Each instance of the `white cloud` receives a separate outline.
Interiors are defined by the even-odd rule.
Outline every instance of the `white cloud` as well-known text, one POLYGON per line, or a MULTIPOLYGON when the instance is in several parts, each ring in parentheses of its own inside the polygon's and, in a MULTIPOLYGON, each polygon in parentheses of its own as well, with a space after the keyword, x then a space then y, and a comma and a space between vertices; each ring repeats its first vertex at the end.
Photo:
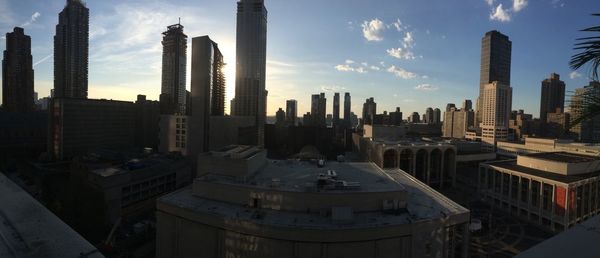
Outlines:
POLYGON ((415 59, 414 52, 413 54, 410 50, 406 50, 401 48, 392 48, 386 50, 388 54, 389 55, 396 58, 401 59, 410 60, 415 59))
POLYGON ((266 62, 267 64, 279 66, 290 67, 294 67, 297 66, 293 64, 280 61, 279 61, 268 59, 266 62))
POLYGON ((412 48, 414 45, 414 40, 411 32, 406 32, 405 36, 402 41, 405 48, 412 48))
POLYGON ((336 65, 335 68, 336 70, 341 71, 354 71, 354 68, 353 68, 348 65, 336 65))
POLYGON ((398 18, 396 22, 395 20, 395 22, 391 24, 398 32, 402 31, 404 29, 402 25, 402 23, 398 18))
POLYGON ((503 8, 502 4, 499 4, 491 14, 490 12, 490 17, 489 15, 490 20, 496 20, 502 22, 506 22, 510 21, 511 17, 510 16, 510 12, 507 10, 503 9, 503 8))
POLYGON ((336 92, 345 91, 346 89, 345 87, 336 85, 322 85, 321 87, 321 91, 328 92, 336 92))
POLYGON ((36 22, 36 21, 41 15, 40 13, 36 11, 36 12, 32 14, 29 20, 21 25, 21 27, 26 27, 32 24, 32 23, 36 22))
POLYGON ((367 67, 368 67, 368 63, 366 62, 361 62, 361 65, 367 67))
POLYGON ((435 91, 439 89, 438 87, 428 84, 420 84, 416 86, 415 89, 421 91, 435 91))
POLYGON ((485 0, 486 3, 490 6, 492 6, 494 4, 494 0, 485 0))
POLYGON ((575 71, 572 71, 569 75, 569 76, 571 79, 575 79, 580 77, 583 76, 579 73, 575 71))
POLYGON ((359 67, 355 69, 356 72, 361 73, 366 73, 369 72, 365 69, 364 68, 364 67, 359 67))
POLYGON ((345 61, 346 64, 351 64, 356 63, 352 60, 348 59, 346 60, 345 61))
POLYGON ((380 67, 371 65, 370 68, 371 70, 378 71, 380 70, 380 67))
POLYGON ((386 70, 391 73, 392 73, 396 76, 403 79, 409 79, 414 78, 417 76, 416 74, 395 66, 393 65, 386 70))
POLYGON ((383 40, 383 31, 385 30, 385 26, 383 22, 376 18, 370 21, 364 21, 362 25, 361 24, 362 28, 363 36, 369 41, 379 41, 383 40))
POLYGON ((514 12, 518 12, 525 8, 528 5, 527 0, 513 0, 513 10, 514 12))

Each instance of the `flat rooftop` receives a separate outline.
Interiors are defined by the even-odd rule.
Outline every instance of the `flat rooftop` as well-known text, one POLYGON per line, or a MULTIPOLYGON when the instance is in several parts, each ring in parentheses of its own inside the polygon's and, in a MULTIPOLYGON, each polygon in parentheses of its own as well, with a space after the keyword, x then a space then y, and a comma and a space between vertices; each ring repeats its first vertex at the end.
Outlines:
POLYGON ((397 182, 386 173, 373 163, 361 162, 362 163, 329 161, 325 163, 323 167, 318 167, 316 162, 309 161, 287 160, 267 160, 267 165, 248 178, 245 183, 235 179, 213 175, 207 176, 212 180, 217 179, 220 183, 242 184, 246 184, 258 187, 272 188, 273 179, 278 179, 279 189, 289 191, 294 191, 305 192, 305 188, 307 184, 316 184, 319 174, 327 174, 328 171, 335 171, 338 180, 349 182, 356 182, 360 184, 359 188, 351 190, 326 190, 329 192, 341 191, 364 192, 376 192, 399 191, 405 190, 403 186, 397 182))
POLYGON ((600 171, 590 173, 574 175, 564 175, 545 171, 523 166, 517 165, 517 161, 513 159, 514 160, 509 160, 497 162, 493 162, 488 164, 489 165, 510 170, 530 175, 560 182, 565 183, 571 183, 590 178, 600 175, 600 171))
POLYGON ((245 145, 228 145, 218 150, 209 152, 214 156, 223 157, 238 159, 247 159, 253 156, 263 150, 255 146, 245 145))
POLYGON ((600 256, 600 245, 597 244, 600 242, 600 215, 596 215, 580 224, 577 224, 565 231, 523 252, 516 256, 518 258, 541 258, 539 257, 550 258, 574 257, 583 258, 596 258, 600 256))
POLYGON ((558 162, 565 163, 580 163, 591 162, 597 160, 596 158, 584 155, 577 154, 564 152, 547 152, 545 153, 538 153, 525 155, 525 156, 532 157, 543 160, 558 162))
MULTIPOLYGON (((457 221, 467 222, 469 218, 469 211, 403 171, 398 169, 394 170, 382 170, 372 163, 337 163, 329 168, 340 168, 344 167, 354 171, 361 170, 371 171, 370 174, 364 175, 365 182, 377 183, 372 185, 374 191, 376 187, 391 189, 405 189, 408 194, 406 211, 398 214, 387 214, 380 211, 355 213, 353 223, 349 224, 333 224, 331 218, 312 213, 296 212, 266 209, 260 209, 264 216, 260 218, 255 217, 255 210, 242 205, 206 199, 193 195, 190 186, 164 196, 158 200, 159 210, 161 205, 165 205, 171 208, 213 215, 223 219, 239 219, 251 221, 254 223, 282 227, 308 229, 346 229, 369 228, 410 224, 423 220, 442 219, 447 219, 451 217, 457 221)), ((265 179, 275 171, 269 171, 259 176, 265 179)), ((340 169, 339 178, 344 178, 344 172, 340 169)), ((295 176, 299 176, 302 169, 296 170, 295 176)))
POLYGON ((18 186, 1 173, 0 175, 0 257, 44 257, 48 258, 81 257, 99 258, 104 256, 92 245, 18 186))

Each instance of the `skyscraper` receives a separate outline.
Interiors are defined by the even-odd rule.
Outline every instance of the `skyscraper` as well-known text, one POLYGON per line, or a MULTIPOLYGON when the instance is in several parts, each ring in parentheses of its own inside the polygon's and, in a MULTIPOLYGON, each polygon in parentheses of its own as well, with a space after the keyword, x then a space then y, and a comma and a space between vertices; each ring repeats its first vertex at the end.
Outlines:
POLYGON ((163 32, 163 38, 162 43, 163 47, 162 66, 162 75, 160 100, 161 104, 161 114, 177 114, 186 115, 186 87, 187 43, 187 37, 183 32, 184 27, 180 24, 175 24, 167 27, 167 31, 163 32))
POLYGON ((433 124, 439 125, 441 122, 441 110, 439 108, 435 108, 433 111, 433 124))
POLYGON ((56 26, 56 33, 54 37, 54 97, 63 98, 87 98, 88 88, 88 63, 89 41, 89 10, 81 0, 67 0, 67 4, 59 15, 59 22, 56 26))
POLYGON ((462 109, 465 110, 472 110, 472 101, 468 99, 464 99, 466 100, 463 100, 462 105, 462 109))
POLYGON ((433 124, 434 122, 434 113, 433 108, 429 107, 428 107, 424 115, 424 121, 422 122, 429 124, 433 124))
MULTIPOLYGON (((575 92, 571 98, 570 109, 572 120, 576 120, 582 115, 585 104, 592 98, 598 98, 600 95, 600 82, 592 81, 586 86, 575 89, 575 92)), ((575 135, 578 141, 588 143, 596 143, 600 142, 600 116, 597 116, 591 119, 585 120, 580 123, 573 126, 571 130, 575 135)))
POLYGON ((276 113, 276 121, 275 125, 278 126, 284 126, 285 124, 286 115, 282 108, 279 108, 277 112, 276 113))
POLYGON ((365 103, 363 105, 362 120, 362 124, 372 124, 373 118, 376 114, 376 104, 373 97, 366 99, 365 103))
POLYGON ((333 107, 333 117, 332 122, 334 126, 338 126, 339 125, 340 117, 340 94, 336 92, 335 94, 334 92, 333 107))
POLYGON ((311 115, 312 121, 314 126, 325 127, 326 125, 326 100, 324 92, 319 94, 313 94, 311 100, 311 115))
POLYGON ((547 120, 547 113, 554 113, 558 108, 562 112, 564 111, 565 91, 565 83, 560 80, 560 76, 555 73, 551 73, 549 78, 542 81, 541 86, 541 93, 540 116, 540 120, 545 123, 547 120))
POLYGON ((237 4, 237 21, 236 44, 236 74, 235 105, 233 114, 237 116, 254 116, 256 121, 256 144, 260 146, 264 145, 264 125, 266 117, 266 95, 265 84, 266 62, 267 18, 267 11, 264 5, 264 0, 239 0, 237 4))
POLYGON ((223 69, 224 65, 223 56, 220 51, 217 44, 206 35, 201 37, 196 37, 192 39, 191 100, 191 115, 189 119, 188 153, 194 160, 198 154, 209 150, 210 130, 210 116, 224 116, 224 105, 225 81, 223 69))
POLYGON ((491 151, 498 140, 505 140, 508 138, 509 122, 512 104, 512 88, 508 85, 502 84, 498 82, 493 82, 484 86, 482 97, 483 102, 482 109, 482 141, 488 144, 484 147, 490 147, 491 151))
POLYGON ((350 116, 351 110, 351 97, 349 92, 346 92, 344 96, 344 125, 350 127, 351 123, 351 114, 350 116))
POLYGON ((31 38, 24 34, 23 28, 15 27, 12 33, 6 33, 6 49, 3 54, 2 67, 2 84, 3 104, 4 110, 11 112, 25 112, 32 111, 34 107, 34 81, 33 83, 34 72, 32 68, 31 43, 31 38))
POLYGON ((285 110, 286 118, 286 123, 289 125, 294 126, 296 125, 297 115, 297 101, 293 99, 286 101, 286 112, 285 110))
POLYGON ((511 59, 512 43, 507 36, 495 30, 493 30, 486 33, 482 39, 481 44, 480 86, 480 93, 477 101, 476 120, 476 125, 478 126, 481 121, 482 123, 483 93, 484 86, 495 81, 496 81, 500 84, 510 86, 511 59))

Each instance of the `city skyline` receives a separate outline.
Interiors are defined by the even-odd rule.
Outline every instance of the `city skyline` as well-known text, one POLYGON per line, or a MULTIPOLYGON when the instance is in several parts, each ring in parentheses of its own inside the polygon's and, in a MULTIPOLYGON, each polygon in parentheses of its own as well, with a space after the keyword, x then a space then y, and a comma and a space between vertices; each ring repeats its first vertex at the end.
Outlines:
MULTIPOLYGON (((586 74, 581 71, 574 73, 568 68, 568 58, 575 38, 579 37, 578 29, 594 23, 587 7, 592 5, 592 1, 578 2, 577 6, 561 1, 526 2, 525 6, 515 7, 512 1, 495 1, 490 5, 484 1, 472 1, 466 6, 434 1, 438 7, 430 10, 417 3, 347 3, 341 12, 331 17, 324 14, 334 10, 335 2, 321 4, 322 9, 303 24, 292 23, 296 11, 306 9, 310 4, 267 2, 269 11, 267 61, 268 115, 273 115, 279 107, 284 107, 286 99, 297 98, 299 114, 307 112, 310 106, 310 94, 321 91, 332 97, 334 92, 349 92, 358 100, 374 97, 381 110, 393 111, 397 105, 407 114, 413 111, 423 112, 428 107, 442 107, 447 103, 459 103, 464 99, 476 100, 479 75, 480 38, 488 30, 497 30, 510 37, 513 44, 512 78, 511 83, 515 93, 513 109, 522 109, 531 114, 539 114, 539 84, 551 71, 562 75, 569 91, 587 84, 586 74), (424 21, 418 15, 434 15, 446 18, 448 22, 424 21), (470 18, 448 16, 455 10, 464 10, 470 18), (297 26, 299 30, 295 35, 284 32, 291 26, 297 26), (461 45, 461 51, 446 51, 449 45, 461 45), (544 41, 544 49, 535 49, 540 40, 544 41), (399 10, 388 15, 384 7, 399 10), (319 47, 308 41, 318 37, 319 47), (323 24, 321 30, 310 29, 316 24, 323 24), (504 4, 503 12, 498 12, 498 4, 504 4), (327 33, 334 33, 332 39, 323 36, 327 33), (556 55, 543 54, 555 51, 556 55), (449 13, 441 13, 444 7, 449 13), (566 19, 575 16, 581 19, 566 19)), ((235 90, 235 14, 234 1, 221 3, 198 3, 182 1, 175 4, 159 2, 143 5, 138 0, 115 4, 109 1, 105 3, 87 2, 90 12, 90 98, 107 98, 134 101, 137 94, 145 94, 150 99, 158 99, 160 90, 161 32, 180 17, 189 37, 209 35, 219 42, 226 62, 225 71, 227 82, 226 110, 229 114, 229 102, 235 90), (138 25, 134 31, 124 31, 133 21, 138 25), (191 15, 196 11, 204 15, 191 15)), ((35 88, 40 97, 48 96, 52 83, 52 28, 58 21, 57 15, 64 6, 64 1, 45 3, 28 2, 14 3, 4 0, 0 4, 3 8, 0 28, 9 33, 13 26, 24 26, 26 34, 32 36, 32 53, 36 71, 35 88)), ((362 103, 355 101, 351 110, 356 113, 360 111, 362 103)), ((327 114, 332 112, 332 105, 327 105, 327 114)), ((190 89, 189 76, 185 88, 190 89)), ((0 48, 6 47, 3 39, 0 48)))

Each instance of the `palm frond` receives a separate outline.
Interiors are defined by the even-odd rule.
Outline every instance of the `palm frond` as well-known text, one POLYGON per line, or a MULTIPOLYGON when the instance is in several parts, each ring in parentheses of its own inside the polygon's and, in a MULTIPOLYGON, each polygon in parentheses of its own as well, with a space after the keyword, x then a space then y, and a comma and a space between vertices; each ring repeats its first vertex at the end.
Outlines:
MULTIPOLYGON (((581 68, 586 65, 590 65, 589 72, 592 79, 596 81, 598 80, 598 70, 600 67, 600 36, 593 36, 589 37, 576 38, 577 42, 574 46, 574 50, 579 50, 582 51, 572 56, 569 64, 572 70, 577 70, 581 68)), ((595 26, 587 28, 580 31, 589 32, 600 32, 600 26, 595 26)), ((600 13, 596 13, 592 16, 600 16, 600 13)))

